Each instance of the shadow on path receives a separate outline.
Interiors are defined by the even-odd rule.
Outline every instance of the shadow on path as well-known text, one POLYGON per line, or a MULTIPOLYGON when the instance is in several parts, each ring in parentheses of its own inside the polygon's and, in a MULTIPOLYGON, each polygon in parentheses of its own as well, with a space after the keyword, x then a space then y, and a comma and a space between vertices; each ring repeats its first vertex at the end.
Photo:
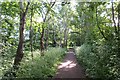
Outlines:
POLYGON ((56 74, 53 79, 58 78, 85 78, 85 72, 83 68, 79 65, 76 59, 76 56, 74 55, 75 53, 74 54, 74 49, 69 49, 62 63, 58 66, 58 70, 56 74))

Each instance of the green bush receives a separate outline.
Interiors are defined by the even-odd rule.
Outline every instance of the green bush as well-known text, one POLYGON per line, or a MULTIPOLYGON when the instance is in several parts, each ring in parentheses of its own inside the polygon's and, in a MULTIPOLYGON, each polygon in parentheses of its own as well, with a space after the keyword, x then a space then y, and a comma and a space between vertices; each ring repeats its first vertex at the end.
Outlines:
MULTIPOLYGON (((36 78, 42 78, 40 77, 44 78, 51 77, 54 75, 55 75, 57 68, 57 66, 63 57, 65 53, 65 50, 61 48, 49 48, 48 51, 45 51, 44 56, 40 56, 40 54, 38 57, 38 53, 36 57, 34 56, 33 60, 32 59, 26 60, 28 59, 24 59, 21 63, 21 65, 18 71, 17 72, 17 76, 20 77, 29 77, 34 78, 38 77, 36 78)), ((34 55, 36 54, 36 50, 35 53, 33 52, 34 55)))
MULTIPOLYGON (((0 76, 3 76, 7 71, 11 69, 13 62, 16 51, 16 46, 13 46, 9 44, 4 45, 3 43, 1 48, 0 46, 0 76)), ((1 42, 0 44, 1 46, 1 42)))
POLYGON ((113 46, 106 43, 104 45, 104 42, 102 46, 102 44, 99 44, 99 45, 94 43, 92 45, 90 44, 84 44, 80 47, 76 48, 76 52, 79 63, 80 61, 86 69, 86 75, 91 78, 101 78, 105 80, 106 79, 111 79, 116 80, 120 79, 120 72, 119 74, 120 68, 120 60, 118 56, 117 58, 117 56, 114 50, 113 51, 113 46))

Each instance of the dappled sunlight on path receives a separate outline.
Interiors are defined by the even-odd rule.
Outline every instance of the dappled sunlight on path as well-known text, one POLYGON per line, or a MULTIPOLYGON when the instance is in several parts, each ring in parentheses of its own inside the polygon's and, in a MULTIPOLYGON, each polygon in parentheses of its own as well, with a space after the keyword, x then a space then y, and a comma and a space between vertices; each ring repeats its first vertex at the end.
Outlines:
POLYGON ((73 62, 68 60, 68 61, 61 63, 61 65, 57 68, 60 69, 65 67, 66 68, 71 68, 76 66, 76 63, 73 62))
POLYGON ((53 77, 56 78, 85 78, 85 74, 84 70, 77 62, 75 54, 72 50, 69 50, 66 55, 62 63, 58 66, 58 70, 55 76, 53 77))

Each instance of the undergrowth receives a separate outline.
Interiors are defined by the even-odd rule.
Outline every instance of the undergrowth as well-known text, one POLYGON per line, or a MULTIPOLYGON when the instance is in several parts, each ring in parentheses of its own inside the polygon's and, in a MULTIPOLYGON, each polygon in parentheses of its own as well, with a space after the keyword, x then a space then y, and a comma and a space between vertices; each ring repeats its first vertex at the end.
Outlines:
POLYGON ((94 44, 96 43, 92 44, 88 44, 87 43, 83 44, 81 47, 77 47, 76 49, 76 53, 78 61, 79 62, 82 64, 83 64, 84 68, 86 68, 86 76, 88 76, 90 78, 101 78, 103 80, 109 79, 114 80, 119 80, 120 78, 120 72, 119 74, 120 68, 120 61, 119 56, 118 58, 114 50, 113 46, 105 43, 104 45, 94 44))
POLYGON ((17 77, 20 78, 28 78, 26 77, 31 78, 46 78, 51 77, 55 75, 57 69, 57 65, 59 64, 61 60, 64 56, 65 54, 65 50, 61 48, 49 48, 47 52, 46 50, 44 53, 44 56, 40 56, 38 51, 33 52, 34 56, 35 55, 33 59, 26 57, 25 57, 21 63, 21 65, 18 71, 17 72, 17 77))

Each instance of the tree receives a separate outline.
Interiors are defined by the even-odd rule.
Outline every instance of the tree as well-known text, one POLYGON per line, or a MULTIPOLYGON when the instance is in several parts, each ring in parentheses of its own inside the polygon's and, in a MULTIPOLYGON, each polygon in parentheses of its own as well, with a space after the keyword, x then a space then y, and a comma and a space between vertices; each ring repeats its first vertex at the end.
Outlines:
POLYGON ((13 69, 18 69, 18 65, 19 65, 23 57, 24 53, 23 52, 23 48, 24 36, 24 32, 25 20, 26 16, 30 3, 31 2, 27 2, 27 5, 25 10, 24 12, 23 2, 21 1, 19 2, 20 8, 20 23, 19 32, 20 30, 19 34, 20 32, 19 37, 19 42, 16 54, 13 66, 15 68, 13 69))
MULTIPOLYGON (((120 20, 120 2, 117 7, 118 9, 118 26, 117 24, 118 28, 118 52, 120 52, 120 22, 119 24, 120 20)), ((119 55, 120 57, 120 53, 118 53, 119 55)))
MULTIPOLYGON (((43 21, 42 28, 41 36, 40 41, 40 49, 42 53, 44 49, 44 35, 45 27, 45 23, 47 19, 47 17, 52 7, 54 6, 55 2, 49 2, 51 3, 47 5, 46 3, 47 10, 45 14, 42 14, 43 21), (43 17, 43 15, 44 15, 44 16, 43 17)), ((49 21, 49 18, 48 19, 49 21)))
POLYGON ((30 46, 31 56, 33 60, 33 26, 32 28, 33 18, 32 20, 33 16, 33 5, 31 5, 31 11, 30 24, 30 37, 29 35, 30 39, 30 46))

